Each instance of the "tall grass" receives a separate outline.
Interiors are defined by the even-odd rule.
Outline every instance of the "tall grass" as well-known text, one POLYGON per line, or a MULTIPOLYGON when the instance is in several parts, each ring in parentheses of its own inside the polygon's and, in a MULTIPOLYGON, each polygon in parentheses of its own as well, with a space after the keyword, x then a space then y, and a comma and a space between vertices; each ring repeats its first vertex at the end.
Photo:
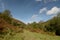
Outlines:
POLYGON ((8 33, 8 34, 3 37, 5 38, 0 38, 0 40, 60 40, 60 36, 54 36, 46 34, 39 33, 31 32, 26 30, 25 29, 23 33, 15 33, 17 34, 13 33, 15 35, 10 35, 10 33, 8 33))

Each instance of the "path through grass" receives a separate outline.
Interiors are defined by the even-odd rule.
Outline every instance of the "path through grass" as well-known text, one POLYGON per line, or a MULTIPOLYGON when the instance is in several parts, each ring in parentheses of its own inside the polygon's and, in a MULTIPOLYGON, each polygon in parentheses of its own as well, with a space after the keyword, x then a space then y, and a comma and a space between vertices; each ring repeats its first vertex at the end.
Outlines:
POLYGON ((2 40, 60 40, 60 36, 53 36, 51 35, 38 33, 32 32, 26 30, 25 29, 23 33, 18 33, 14 36, 13 37, 11 36, 12 37, 8 36, 4 39, 2 40))

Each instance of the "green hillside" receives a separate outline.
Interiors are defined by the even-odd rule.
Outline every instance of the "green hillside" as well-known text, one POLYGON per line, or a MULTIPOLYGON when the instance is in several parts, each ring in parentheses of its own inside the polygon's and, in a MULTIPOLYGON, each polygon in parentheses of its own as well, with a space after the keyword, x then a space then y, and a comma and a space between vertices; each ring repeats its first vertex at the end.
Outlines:
POLYGON ((60 40, 60 13, 56 14, 58 15, 49 20, 44 22, 44 21, 39 22, 37 23, 35 22, 26 24, 21 21, 14 18, 12 16, 9 10, 6 10, 0 13, 0 40, 60 40))
POLYGON ((60 36, 55 36, 44 34, 32 32, 26 30, 25 29, 23 33, 17 33, 16 35, 12 36, 7 35, 3 40, 60 40, 60 36))

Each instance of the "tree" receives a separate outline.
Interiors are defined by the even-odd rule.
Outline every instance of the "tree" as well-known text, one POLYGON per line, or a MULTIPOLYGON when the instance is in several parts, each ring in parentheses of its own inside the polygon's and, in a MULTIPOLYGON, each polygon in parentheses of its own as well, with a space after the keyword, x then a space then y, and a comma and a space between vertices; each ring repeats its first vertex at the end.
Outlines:
POLYGON ((4 10, 6 11, 2 12, 2 18, 6 21, 11 24, 12 20, 12 16, 9 10, 4 10))
POLYGON ((57 19, 56 30, 55 34, 60 36, 60 13, 57 14, 57 19))
POLYGON ((10 17, 12 17, 11 12, 9 10, 5 10, 5 11, 1 13, 4 15, 10 17))

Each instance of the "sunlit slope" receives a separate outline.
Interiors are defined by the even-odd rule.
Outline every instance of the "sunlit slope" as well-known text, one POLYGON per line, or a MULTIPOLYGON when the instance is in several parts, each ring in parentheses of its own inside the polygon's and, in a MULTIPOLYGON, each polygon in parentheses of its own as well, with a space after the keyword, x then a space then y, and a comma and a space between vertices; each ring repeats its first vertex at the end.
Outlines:
POLYGON ((60 37, 58 36, 51 36, 47 34, 44 34, 32 32, 25 30, 24 29, 24 33, 18 33, 13 37, 12 37, 8 40, 12 39, 10 40, 60 40, 60 37))

